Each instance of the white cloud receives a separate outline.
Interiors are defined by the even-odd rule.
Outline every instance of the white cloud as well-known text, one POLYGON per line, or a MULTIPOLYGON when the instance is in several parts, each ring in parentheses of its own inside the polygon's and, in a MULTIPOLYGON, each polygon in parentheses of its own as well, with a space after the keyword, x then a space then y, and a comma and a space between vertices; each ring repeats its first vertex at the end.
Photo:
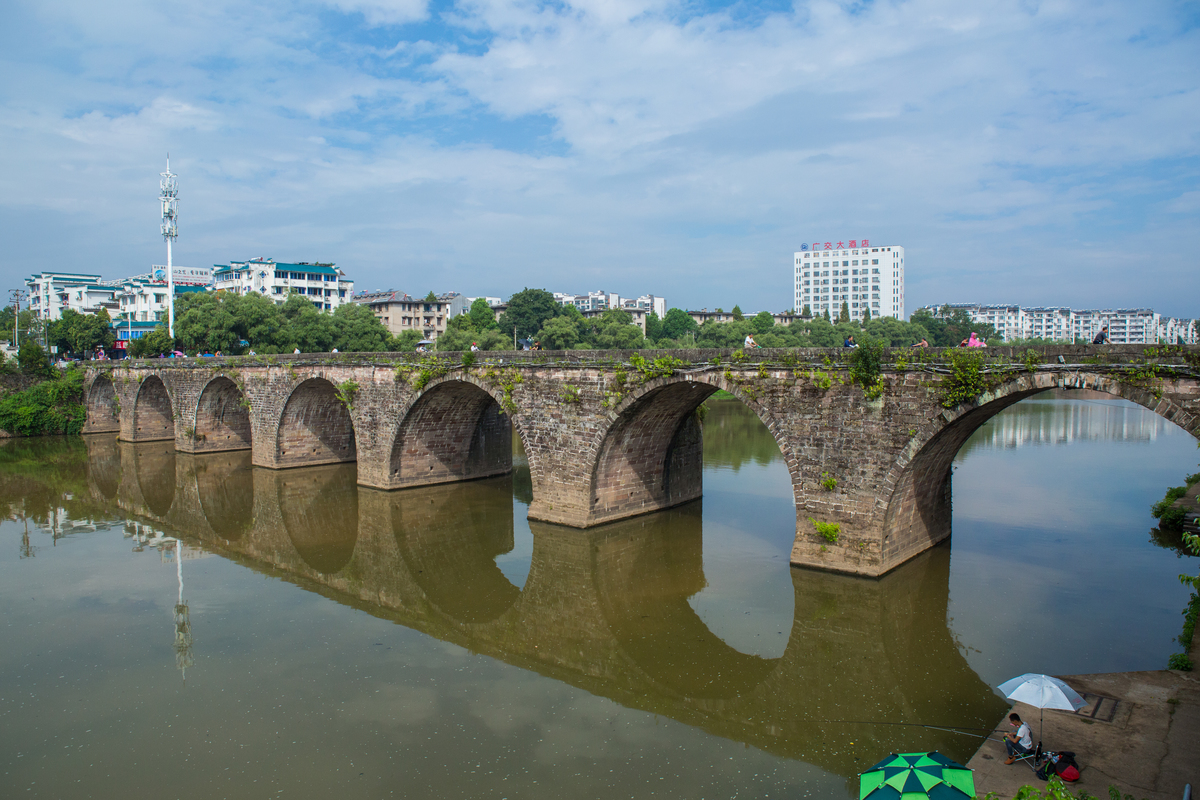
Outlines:
POLYGON ((345 12, 360 12, 371 25, 394 24, 423 19, 427 12, 427 0, 331 0, 331 5, 345 12))

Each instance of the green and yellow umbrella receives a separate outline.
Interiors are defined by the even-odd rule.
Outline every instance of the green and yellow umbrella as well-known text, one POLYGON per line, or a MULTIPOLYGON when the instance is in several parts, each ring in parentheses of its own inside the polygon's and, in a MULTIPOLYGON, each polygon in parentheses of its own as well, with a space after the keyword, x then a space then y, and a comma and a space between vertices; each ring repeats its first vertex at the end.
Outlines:
POLYGON ((893 754, 862 774, 860 778, 860 800, 967 800, 975 796, 972 771, 936 752, 893 754))

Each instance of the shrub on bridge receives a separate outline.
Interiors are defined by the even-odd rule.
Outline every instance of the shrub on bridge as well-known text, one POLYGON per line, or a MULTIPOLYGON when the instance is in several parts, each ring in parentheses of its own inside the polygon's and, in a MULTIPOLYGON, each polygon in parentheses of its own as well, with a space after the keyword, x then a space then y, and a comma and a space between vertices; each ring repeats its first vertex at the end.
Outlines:
POLYGON ((942 407, 953 408, 959 405, 973 401, 987 389, 987 382, 982 371, 985 362, 984 355, 977 349, 955 349, 947 352, 951 372, 942 379, 942 407))

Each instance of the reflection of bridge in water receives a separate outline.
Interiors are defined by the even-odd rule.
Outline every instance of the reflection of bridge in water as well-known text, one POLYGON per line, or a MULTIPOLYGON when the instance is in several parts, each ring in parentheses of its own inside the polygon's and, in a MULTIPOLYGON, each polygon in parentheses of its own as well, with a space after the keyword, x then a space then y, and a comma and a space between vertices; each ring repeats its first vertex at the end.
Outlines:
POLYGON ((512 477, 389 492, 359 488, 352 464, 277 471, 251 467, 248 452, 200 455, 176 454, 172 441, 132 444, 98 436, 88 437, 90 490, 133 518, 148 519, 230 559, 440 639, 645 711, 660 714, 775 754, 808 762, 850 779, 868 765, 853 755, 930 748, 967 758, 978 743, 965 735, 917 728, 845 724, 834 719, 990 726, 1006 706, 968 665, 947 628, 949 549, 936 548, 877 581, 810 570, 791 570, 796 610, 784 655, 774 659, 739 653, 709 631, 687 601, 704 586, 700 502, 583 532, 531 521, 534 541, 530 573, 523 589, 513 586, 494 561, 514 547, 512 477))

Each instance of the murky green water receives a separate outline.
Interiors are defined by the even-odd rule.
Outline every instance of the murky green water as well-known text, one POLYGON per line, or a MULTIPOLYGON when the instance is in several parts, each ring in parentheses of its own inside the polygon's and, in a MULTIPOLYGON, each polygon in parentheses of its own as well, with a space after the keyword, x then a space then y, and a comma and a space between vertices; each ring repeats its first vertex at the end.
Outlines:
POLYGON ((767 430, 737 402, 715 402, 705 426, 705 498, 685 507, 585 532, 528 522, 529 475, 391 493, 358 489, 352 466, 273 472, 250 467, 247 453, 193 457, 174 453, 169 443, 132 446, 107 438, 7 442, 0 450, 0 795, 30 797, 735 797, 856 796, 857 772, 893 751, 934 748, 965 760, 978 745, 970 735, 890 723, 983 727, 993 724, 1007 705, 990 687, 1025 670, 1059 673, 1161 668, 1172 649, 1186 593, 1173 576, 1195 564, 1149 541, 1149 506, 1196 465, 1195 440, 1149 413, 1116 401, 1036 399, 1015 406, 978 432, 956 464, 954 539, 877 581, 788 568, 794 514, 787 471, 767 430))

